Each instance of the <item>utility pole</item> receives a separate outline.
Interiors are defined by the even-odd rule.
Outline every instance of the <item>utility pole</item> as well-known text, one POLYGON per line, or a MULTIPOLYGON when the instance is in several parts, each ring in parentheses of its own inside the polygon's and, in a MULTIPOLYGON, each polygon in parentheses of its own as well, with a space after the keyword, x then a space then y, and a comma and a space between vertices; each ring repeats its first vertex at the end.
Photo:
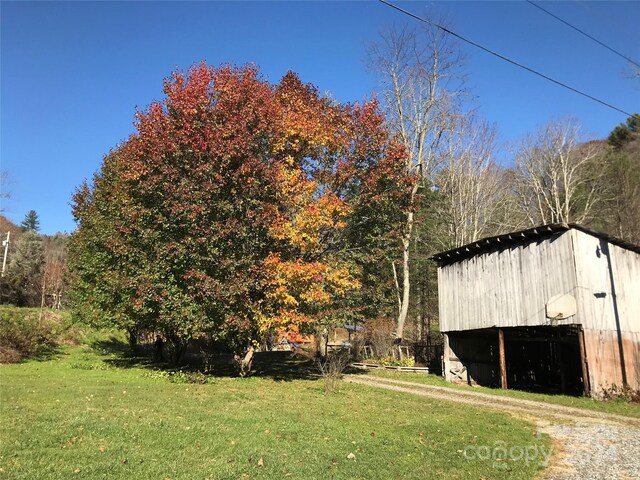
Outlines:
POLYGON ((4 246, 4 253, 2 267, 2 271, 0 276, 4 277, 7 257, 10 238, 10 230, 7 234, 6 239, 2 241, 2 246, 4 246))

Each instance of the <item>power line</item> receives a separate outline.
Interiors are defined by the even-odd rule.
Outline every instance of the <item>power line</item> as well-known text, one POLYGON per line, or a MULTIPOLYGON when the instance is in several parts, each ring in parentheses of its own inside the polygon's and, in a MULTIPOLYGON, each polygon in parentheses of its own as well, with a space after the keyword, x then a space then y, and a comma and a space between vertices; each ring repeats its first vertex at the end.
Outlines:
POLYGON ((536 75, 542 78, 571 91, 594 101, 609 108, 624 114, 629 117, 633 115, 632 114, 568 85, 552 78, 540 72, 511 59, 492 50, 468 39, 444 27, 412 13, 385 0, 378 0, 382 3, 409 16, 422 22, 433 26, 449 34, 494 56, 536 75))
POLYGON ((588 4, 591 2, 587 1, 577 1, 573 2, 579 6, 591 16, 599 21, 604 20, 612 27, 619 31, 624 31, 624 33, 627 37, 628 40, 637 41, 637 34, 633 33, 628 29, 626 25, 618 21, 618 19, 613 17, 607 10, 601 11, 596 11, 588 4))
POLYGON ((623 54, 612 48, 590 35, 579 28, 574 26, 566 21, 547 10, 541 6, 530 0, 526 0, 528 3, 544 12, 554 18, 585 36, 595 42, 619 56, 629 62, 639 67, 640 67, 640 64, 639 64, 623 54))

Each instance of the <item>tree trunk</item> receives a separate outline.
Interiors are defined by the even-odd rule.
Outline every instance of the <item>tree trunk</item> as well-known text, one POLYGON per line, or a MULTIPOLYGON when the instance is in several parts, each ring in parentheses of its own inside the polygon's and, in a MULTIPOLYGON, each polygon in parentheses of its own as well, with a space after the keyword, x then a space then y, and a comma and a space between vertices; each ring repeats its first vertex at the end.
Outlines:
POLYGON ((167 340, 169 344, 169 357, 171 362, 173 366, 179 366, 184 358, 186 351, 189 342, 183 338, 179 336, 175 336, 167 336, 167 340))
POLYGON ((413 209, 418 188, 418 181, 413 186, 410 198, 409 211, 407 214, 407 219, 405 229, 402 240, 403 250, 403 285, 401 306, 397 322, 396 337, 400 341, 403 337, 403 332, 408 312, 410 296, 410 247, 413 233, 414 217, 413 209))
POLYGON ((407 225, 407 231, 404 236, 402 241, 403 245, 403 286, 401 307, 397 322, 396 335, 397 339, 402 339, 404 327, 408 313, 410 294, 410 254, 409 250, 411 237, 411 232, 413 224, 413 214, 412 211, 409 215, 409 219, 407 225))
POLYGON ((41 299, 38 323, 40 327, 42 323, 43 311, 45 304, 46 279, 46 269, 42 277, 42 284, 41 299))
POLYGON ((128 340, 130 349, 134 352, 137 347, 138 343, 137 332, 135 329, 129 329, 128 331, 127 329, 128 336, 128 340))

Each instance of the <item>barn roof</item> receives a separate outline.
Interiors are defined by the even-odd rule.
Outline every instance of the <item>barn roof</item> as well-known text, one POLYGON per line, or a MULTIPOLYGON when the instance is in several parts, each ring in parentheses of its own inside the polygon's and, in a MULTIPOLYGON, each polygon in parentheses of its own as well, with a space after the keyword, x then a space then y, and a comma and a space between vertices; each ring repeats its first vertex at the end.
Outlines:
POLYGON ((592 230, 578 224, 572 223, 560 223, 556 224, 551 224, 491 237, 484 238, 477 241, 436 254, 432 258, 441 266, 449 265, 480 254, 501 250, 514 246, 530 243, 531 241, 542 240, 555 236, 571 229, 575 229, 604 240, 610 243, 635 252, 640 254, 640 246, 635 245, 603 233, 592 230))

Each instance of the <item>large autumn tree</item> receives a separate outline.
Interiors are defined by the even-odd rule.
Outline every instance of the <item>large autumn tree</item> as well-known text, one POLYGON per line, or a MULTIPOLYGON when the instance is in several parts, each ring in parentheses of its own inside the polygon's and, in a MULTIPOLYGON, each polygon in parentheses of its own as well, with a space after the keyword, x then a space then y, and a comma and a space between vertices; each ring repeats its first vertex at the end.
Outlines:
MULTIPOLYGON (((199 63, 186 72, 175 72, 164 84, 165 98, 137 114, 136 133, 108 154, 93 182, 83 184, 73 197, 73 212, 79 225, 71 240, 69 253, 75 306, 80 314, 128 329, 133 341, 139 332, 161 332, 167 339, 177 362, 191 338, 207 333, 227 341, 236 353, 241 374, 249 368, 254 346, 261 337, 272 331, 308 329, 341 311, 355 311, 362 285, 361 272, 375 260, 361 253, 373 243, 356 240, 362 212, 371 208, 398 220, 407 204, 402 200, 404 149, 389 137, 375 103, 360 105, 341 104, 320 96, 314 86, 303 83, 291 72, 275 86, 264 81, 255 66, 214 68, 199 63)), ((392 237, 396 223, 392 219, 375 237, 392 237)))

